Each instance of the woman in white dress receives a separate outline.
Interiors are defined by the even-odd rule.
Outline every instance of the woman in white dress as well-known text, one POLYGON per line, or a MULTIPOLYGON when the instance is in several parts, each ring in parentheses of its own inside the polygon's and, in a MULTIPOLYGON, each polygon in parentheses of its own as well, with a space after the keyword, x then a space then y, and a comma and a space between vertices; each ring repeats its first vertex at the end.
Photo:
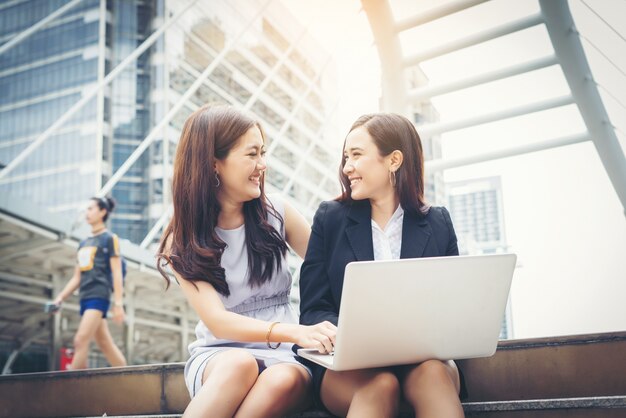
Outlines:
POLYGON ((260 124, 233 108, 204 106, 189 117, 185 123, 176 152, 173 177, 173 194, 174 214, 162 237, 159 253, 159 270, 163 261, 169 264, 187 299, 200 318, 196 330, 197 340, 189 346, 190 356, 185 368, 185 381, 192 399, 185 412, 185 417, 256 417, 281 416, 307 407, 310 401, 311 371, 297 360, 290 348, 293 344, 322 351, 331 350, 337 328, 328 322, 307 326, 299 325, 296 313, 289 303, 291 279, 286 260, 287 244, 300 256, 304 257, 310 233, 310 226, 297 211, 278 198, 269 199, 264 193, 265 139, 260 124))

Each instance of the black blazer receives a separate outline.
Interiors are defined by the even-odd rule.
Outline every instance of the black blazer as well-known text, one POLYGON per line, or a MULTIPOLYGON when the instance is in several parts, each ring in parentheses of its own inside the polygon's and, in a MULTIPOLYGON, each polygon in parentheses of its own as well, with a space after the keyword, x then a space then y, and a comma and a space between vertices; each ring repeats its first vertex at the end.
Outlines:
MULTIPOLYGON (((307 251, 300 275, 300 324, 311 325, 327 320, 336 325, 341 301, 345 267, 349 262, 370 260, 374 259, 371 219, 371 207, 368 200, 345 203, 334 201, 322 202, 315 215, 307 251)), ((401 258, 412 258, 459 255, 457 240, 449 213, 444 207, 431 207, 427 215, 421 216, 405 211, 403 220, 401 258)), ((381 281, 381 291, 384 291, 384 281, 381 281)))

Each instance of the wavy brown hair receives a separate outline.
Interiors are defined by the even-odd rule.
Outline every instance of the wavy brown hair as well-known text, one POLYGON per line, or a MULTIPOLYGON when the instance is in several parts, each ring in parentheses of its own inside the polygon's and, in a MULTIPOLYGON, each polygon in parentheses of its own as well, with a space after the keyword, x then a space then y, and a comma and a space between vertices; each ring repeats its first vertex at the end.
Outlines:
MULTIPOLYGON (((428 213, 430 206, 426 201, 424 195, 424 160, 421 140, 412 122, 403 116, 390 113, 377 113, 360 116, 353 124, 349 132, 363 126, 372 138, 381 156, 385 157, 396 150, 403 153, 403 163, 396 172, 396 179, 395 190, 398 195, 402 209, 422 216, 428 213)), ((352 202, 350 182, 347 175, 343 171, 346 161, 342 158, 339 173, 342 195, 336 200, 344 202, 352 202)), ((342 149, 342 157, 345 149, 345 139, 342 149)))
MULTIPOLYGON (((220 261, 226 245, 215 232, 220 206, 217 197, 217 187, 214 167, 216 160, 224 160, 241 137, 253 127, 258 127, 265 143, 265 136, 259 123, 231 107, 206 105, 192 114, 185 122, 177 148, 173 170, 172 192, 174 213, 162 236, 157 258, 157 267, 169 285, 169 279, 163 267, 168 264, 184 279, 192 282, 201 281, 209 283, 222 295, 227 296, 231 293, 220 261)), ((283 227, 283 218, 266 199, 264 191, 264 176, 261 176, 260 197, 244 203, 243 210, 248 258, 249 284, 254 287, 270 280, 275 270, 280 270, 287 246, 282 236, 268 221, 268 214, 275 216, 283 227)))

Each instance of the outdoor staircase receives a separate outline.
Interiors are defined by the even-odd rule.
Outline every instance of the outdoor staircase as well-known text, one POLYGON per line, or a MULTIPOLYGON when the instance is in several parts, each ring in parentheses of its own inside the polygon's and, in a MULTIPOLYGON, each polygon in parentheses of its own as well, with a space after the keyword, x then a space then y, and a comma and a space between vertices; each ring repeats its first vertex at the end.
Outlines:
MULTIPOLYGON (((504 418, 548 418, 569 417, 626 418, 626 332, 506 341, 501 341, 494 357, 459 361, 459 367, 464 373, 468 394, 463 404, 467 417, 504 418)), ((189 397, 183 381, 183 363, 154 365, 0 376, 0 417, 99 417, 105 416, 144 417, 180 417, 189 401, 189 397)), ((294 418, 320 418, 330 416, 322 411, 311 410, 291 416, 294 418)), ((406 405, 401 412, 401 417, 412 416, 412 411, 406 405)))

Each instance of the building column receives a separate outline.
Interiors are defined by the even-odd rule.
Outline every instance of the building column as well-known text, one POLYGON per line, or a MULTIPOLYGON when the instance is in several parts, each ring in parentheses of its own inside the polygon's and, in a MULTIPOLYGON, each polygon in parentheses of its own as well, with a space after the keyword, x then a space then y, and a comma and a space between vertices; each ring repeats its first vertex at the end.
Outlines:
POLYGON ((382 90, 381 106, 384 111, 399 113, 403 115, 407 113, 407 88, 405 79, 402 48, 398 34, 395 27, 393 14, 388 0, 361 0, 362 7, 365 12, 369 22, 380 59, 382 78, 381 86, 382 90))

